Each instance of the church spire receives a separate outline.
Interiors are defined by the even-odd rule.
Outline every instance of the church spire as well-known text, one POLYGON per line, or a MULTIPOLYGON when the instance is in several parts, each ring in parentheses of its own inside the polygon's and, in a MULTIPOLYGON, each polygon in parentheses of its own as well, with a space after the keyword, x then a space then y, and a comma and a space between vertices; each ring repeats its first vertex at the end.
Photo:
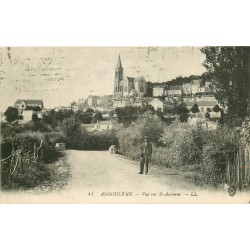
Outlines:
POLYGON ((122 66, 120 56, 120 55, 119 53, 118 60, 117 64, 116 69, 123 69, 122 66))

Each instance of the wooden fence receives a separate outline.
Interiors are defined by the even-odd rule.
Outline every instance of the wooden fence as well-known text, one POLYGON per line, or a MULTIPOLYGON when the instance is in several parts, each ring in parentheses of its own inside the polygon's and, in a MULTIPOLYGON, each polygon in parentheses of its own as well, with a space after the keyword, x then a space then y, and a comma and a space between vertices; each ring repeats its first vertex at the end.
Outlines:
POLYGON ((16 174, 22 175, 24 170, 24 167, 28 165, 28 166, 32 163, 36 164, 42 159, 43 155, 43 141, 41 140, 39 145, 38 146, 36 142, 32 145, 33 146, 29 145, 29 149, 26 153, 23 148, 15 150, 13 142, 12 145, 12 152, 9 156, 4 159, 1 160, 1 179, 3 183, 1 183, 1 187, 3 186, 7 186, 9 185, 11 181, 13 176, 16 174))
POLYGON ((240 147, 237 151, 237 152, 233 154, 228 156, 227 166, 226 175, 226 180, 228 185, 234 189, 238 189, 237 188, 241 189, 249 186, 250 182, 250 145, 249 143, 240 147))

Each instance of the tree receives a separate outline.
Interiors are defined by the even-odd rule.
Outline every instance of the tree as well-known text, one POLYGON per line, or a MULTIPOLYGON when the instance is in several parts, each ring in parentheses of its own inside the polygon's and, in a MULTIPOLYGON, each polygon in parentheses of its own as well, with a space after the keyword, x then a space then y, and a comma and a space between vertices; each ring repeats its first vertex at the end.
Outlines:
POLYGON ((161 108, 158 107, 156 111, 155 112, 156 115, 162 120, 164 120, 164 116, 162 111, 161 108))
POLYGON ((8 107, 4 113, 4 114, 6 117, 6 121, 10 123, 14 121, 18 118, 18 111, 17 109, 12 107, 8 107))
POLYGON ((250 47, 205 47, 201 49, 201 52, 205 54, 206 58, 203 64, 207 69, 208 73, 212 80, 212 90, 216 98, 222 106, 227 106, 229 115, 236 118, 245 118, 247 114, 247 108, 249 101, 249 88, 250 84, 249 80, 250 68, 250 47))
MULTIPOLYGON (((82 133, 81 125, 80 124, 74 117, 72 117, 65 119, 62 123, 62 131, 66 139, 67 148, 68 147, 72 149, 79 149, 83 134, 82 133)), ((84 132, 86 132, 85 130, 84 132)))
POLYGON ((181 123, 186 122, 187 122, 188 118, 188 113, 180 113, 179 116, 180 122, 183 122, 181 123))
POLYGON ((145 112, 150 111, 152 111, 150 112, 155 113, 155 110, 153 106, 148 104, 145 105, 141 107, 139 105, 138 110, 138 111, 142 116, 145 112))
POLYGON ((189 113, 189 110, 184 103, 182 103, 174 107, 174 109, 172 111, 173 114, 177 114, 179 115, 183 113, 187 113, 185 114, 189 113))
POLYGON ((76 116, 75 116, 77 120, 81 123, 86 124, 90 124, 92 120, 93 116, 93 113, 91 112, 86 112, 88 111, 84 112, 79 110, 79 111, 76 112, 76 116))
POLYGON ((221 110, 219 106, 216 104, 213 108, 214 113, 215 112, 219 112, 221 110))
POLYGON ((17 118, 19 120, 23 120, 23 115, 18 115, 17 118))
POLYGON ((37 113, 33 113, 32 116, 32 121, 33 121, 35 122, 39 120, 37 113))
POLYGON ((116 111, 112 110, 109 112, 109 117, 112 118, 114 116, 115 112, 116 111))
POLYGON ((206 112, 205 114, 205 118, 209 119, 210 117, 210 116, 209 112, 206 112))
POLYGON ((126 107, 116 108, 115 112, 116 112, 118 120, 119 123, 123 123, 124 126, 127 127, 138 118, 138 109, 137 107, 127 106, 126 107))
POLYGON ((199 109, 197 104, 195 103, 191 109, 192 113, 196 113, 199 112, 199 109))
POLYGON ((99 111, 97 111, 94 115, 92 121, 94 123, 95 123, 102 120, 102 113, 99 111))

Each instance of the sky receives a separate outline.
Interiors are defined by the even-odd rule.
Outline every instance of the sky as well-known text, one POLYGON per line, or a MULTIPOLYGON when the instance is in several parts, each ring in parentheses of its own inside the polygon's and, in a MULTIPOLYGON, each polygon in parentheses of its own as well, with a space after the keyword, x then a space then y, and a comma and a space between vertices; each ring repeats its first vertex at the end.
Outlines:
POLYGON ((0 50, 0 110, 5 111, 8 106, 13 106, 17 99, 43 99, 45 108, 53 108, 57 106, 67 106, 73 101, 78 101, 79 98, 84 98, 91 94, 94 95, 104 95, 113 93, 115 69, 117 63, 118 55, 120 54, 122 64, 125 76, 135 77, 144 76, 146 81, 157 82, 161 82, 170 80, 179 76, 201 75, 206 70, 201 64, 205 60, 205 56, 200 52, 200 47, 14 47, 8 48, 3 46, 0 50))

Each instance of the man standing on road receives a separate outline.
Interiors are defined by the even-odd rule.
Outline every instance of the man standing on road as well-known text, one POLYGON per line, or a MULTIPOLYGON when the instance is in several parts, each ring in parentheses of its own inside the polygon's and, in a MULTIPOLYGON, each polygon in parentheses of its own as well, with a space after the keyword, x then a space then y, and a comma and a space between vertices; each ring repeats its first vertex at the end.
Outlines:
POLYGON ((143 174, 144 170, 144 164, 146 164, 145 173, 146 175, 148 172, 148 167, 149 163, 152 153, 152 143, 150 142, 149 141, 147 136, 145 136, 144 139, 144 141, 140 148, 140 172, 137 174, 143 174))

